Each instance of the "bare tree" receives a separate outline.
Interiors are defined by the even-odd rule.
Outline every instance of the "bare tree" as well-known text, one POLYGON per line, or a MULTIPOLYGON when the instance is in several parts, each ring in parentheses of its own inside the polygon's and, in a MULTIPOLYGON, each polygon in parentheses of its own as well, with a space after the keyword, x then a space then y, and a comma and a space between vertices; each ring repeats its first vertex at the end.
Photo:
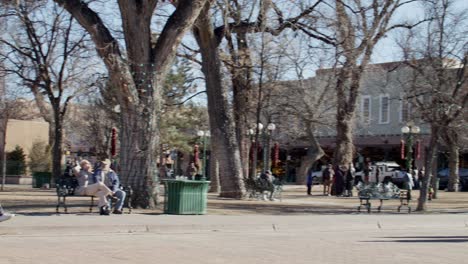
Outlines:
MULTIPOLYGON (((298 51, 289 51, 288 55, 292 70, 295 74, 297 80, 281 82, 277 83, 284 89, 274 89, 272 96, 272 106, 278 116, 279 123, 282 133, 288 135, 288 140, 292 141, 308 143, 308 151, 307 155, 302 162, 298 174, 298 182, 305 182, 305 176, 314 163, 318 160, 325 154, 318 141, 316 136, 319 129, 325 127, 333 127, 335 117, 336 99, 332 89, 334 84, 332 75, 317 75, 312 78, 304 78, 306 68, 310 68, 314 62, 311 57, 316 55, 309 55, 317 49, 309 49, 302 47, 305 45, 299 45, 298 51)), ((321 59, 316 58, 320 63, 321 59)))
POLYGON ((312 19, 307 23, 302 25, 303 32, 313 38, 321 41, 335 48, 335 61, 333 65, 335 76, 334 87, 336 92, 337 104, 336 118, 337 144, 334 154, 334 164, 348 164, 352 162, 354 150, 353 137, 353 127, 358 97, 362 75, 370 61, 375 47, 386 34, 395 28, 412 28, 420 22, 412 24, 406 23, 394 23, 392 19, 399 8, 416 0, 389 0, 367 1, 354 0, 350 1, 334 0, 325 2, 321 9, 321 19, 312 19))
POLYGON ((118 99, 121 111, 120 120, 120 138, 121 144, 120 155, 122 180, 124 184, 132 186, 135 191, 135 203, 143 207, 155 207, 157 191, 156 185, 157 173, 155 154, 159 147, 158 117, 160 113, 161 97, 160 92, 168 70, 171 65, 176 54, 176 49, 185 33, 190 29, 207 0, 185 0, 173 1, 174 9, 170 4, 164 5, 164 2, 153 0, 132 1, 122 0, 114 1, 119 9, 122 20, 121 30, 125 43, 125 50, 106 25, 104 18, 87 3, 79 0, 54 0, 66 9, 81 25, 90 35, 100 58, 102 59, 109 73, 109 78, 113 92, 118 99), (161 21, 162 29, 159 33, 153 33, 151 26, 157 8, 163 8, 172 13, 165 20, 161 21))
POLYGON ((82 81, 88 72, 86 67, 91 64, 85 62, 86 58, 83 54, 83 47, 85 39, 85 34, 76 31, 76 24, 73 18, 56 6, 48 6, 42 3, 35 4, 31 3, 17 5, 12 12, 15 19, 11 21, 16 24, 19 34, 11 35, 0 40, 6 49, 0 55, 5 64, 6 72, 16 77, 22 85, 27 86, 33 95, 43 118, 50 124, 50 143, 53 147, 53 177, 57 178, 61 173, 61 167, 63 132, 63 125, 68 106, 73 97, 83 88, 82 81))
POLYGON ((217 162, 212 162, 213 166, 219 161, 219 178, 221 189, 220 197, 242 198, 245 192, 238 141, 236 136, 233 112, 228 103, 228 88, 222 83, 221 70, 221 61, 219 57, 219 53, 217 40, 211 25, 211 20, 209 5, 207 4, 197 21, 194 34, 201 51, 202 59, 202 71, 204 72, 207 89, 209 117, 210 127, 212 139, 212 152, 217 162))
MULTIPOLYGON (((198 42, 206 48, 218 48, 225 38, 227 52, 220 55, 212 53, 208 59, 208 53, 202 51, 202 58, 212 60, 204 63, 211 63, 210 67, 217 67, 214 71, 207 71, 208 65, 203 66, 207 82, 212 81, 218 89, 223 89, 222 96, 211 97, 218 102, 208 100, 209 104, 220 106, 226 111, 231 111, 224 106, 228 100, 228 88, 221 88, 225 85, 220 77, 206 76, 206 74, 214 72, 219 73, 220 62, 216 61, 222 59, 230 74, 233 96, 234 119, 235 125, 222 126, 229 131, 224 132, 225 137, 231 137, 232 132, 228 129, 234 129, 235 138, 224 139, 227 145, 218 144, 216 133, 212 133, 213 148, 218 146, 222 149, 231 149, 231 155, 237 155, 238 149, 241 156, 244 177, 248 172, 248 142, 247 131, 256 115, 259 120, 259 107, 262 108, 262 94, 263 77, 259 78, 258 84, 259 90, 255 89, 260 95, 259 99, 254 93, 253 81, 254 70, 248 36, 255 33, 260 33, 264 35, 278 35, 284 30, 289 29, 298 30, 294 25, 300 20, 311 13, 320 1, 305 8, 295 16, 286 19, 279 9, 270 1, 261 1, 254 5, 247 1, 219 1, 218 5, 222 14, 222 25, 215 28, 213 33, 205 33, 203 41, 212 41, 210 45, 198 42), (275 13, 279 23, 268 24, 266 13, 275 13), (259 7, 259 11, 252 11, 259 7), (248 13, 250 8, 250 16, 248 13)), ((214 115, 219 115, 214 120, 229 122, 226 118, 230 118, 230 113, 210 110, 210 118, 214 115)), ((227 176, 237 179, 242 177, 238 175, 237 163, 238 157, 233 156, 225 161, 234 162, 235 173, 227 176)), ((264 68, 264 57, 260 56, 258 69, 261 76, 264 68)), ((232 167, 219 164, 220 174, 224 174, 223 169, 232 167)), ((232 180, 227 180, 226 187, 233 189, 232 180)), ((258 143, 259 131, 257 128, 255 138, 258 143)), ((211 149, 215 157, 219 156, 215 149, 211 149)), ((198 27, 204 30, 209 23, 204 21, 205 27, 198 27)), ((216 171, 216 165, 213 161, 213 171, 216 171)), ((208 89, 208 98, 210 98, 210 89, 208 89)), ((195 35, 200 34, 200 30, 195 32, 195 35)), ((222 189, 220 195, 225 195, 222 189)), ((237 184, 242 184, 236 180, 237 184)), ((264 44, 263 49, 267 48, 264 44)))
POLYGON ((450 147, 450 181, 449 191, 456 191, 458 183, 458 158, 456 143, 460 129, 466 125, 466 112, 468 101, 468 92, 466 79, 468 75, 468 40, 466 32, 467 19, 465 11, 457 11, 454 0, 442 0, 440 1, 425 1, 425 6, 429 22, 423 30, 414 31, 409 33, 405 40, 401 43, 407 63, 411 69, 407 86, 408 96, 414 98, 416 108, 422 119, 430 124, 431 128, 430 148, 426 151, 425 172, 418 201, 417 211, 424 211, 428 208, 426 204, 428 188, 431 183, 435 186, 434 170, 438 154, 438 147, 441 142, 441 138, 445 137, 450 147))
MULTIPOLYGON (((294 6, 294 11, 286 15, 281 11, 284 6, 292 4, 281 1, 264 0, 256 2, 233 0, 235 1, 218 1, 221 9, 223 24, 215 29, 216 34, 221 41, 223 37, 226 41, 226 51, 222 57, 225 65, 229 71, 232 84, 234 116, 236 124, 236 131, 239 144, 244 173, 254 178, 257 167, 253 166, 248 174, 249 154, 249 137, 247 133, 249 128, 255 128, 254 142, 259 142, 260 132, 256 124, 262 120, 268 123, 269 116, 264 114, 269 102, 269 95, 267 82, 274 82, 278 80, 274 70, 268 75, 267 68, 275 64, 278 53, 272 52, 270 43, 281 34, 289 30, 308 32, 313 35, 309 30, 305 29, 304 24, 322 1, 301 2, 294 6), (257 38, 259 43, 253 43, 257 38)), ((256 164, 256 155, 254 155, 252 164, 256 164)))

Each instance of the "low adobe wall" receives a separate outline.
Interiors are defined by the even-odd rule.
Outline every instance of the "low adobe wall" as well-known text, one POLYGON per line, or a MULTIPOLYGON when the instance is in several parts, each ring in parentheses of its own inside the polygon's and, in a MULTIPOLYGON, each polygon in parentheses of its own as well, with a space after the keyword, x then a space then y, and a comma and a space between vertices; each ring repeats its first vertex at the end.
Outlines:
MULTIPOLYGON (((32 185, 33 179, 31 176, 13 175, 7 175, 5 181, 6 184, 11 184, 28 185, 32 185)), ((1 180, 1 175, 0 178, 1 180)))

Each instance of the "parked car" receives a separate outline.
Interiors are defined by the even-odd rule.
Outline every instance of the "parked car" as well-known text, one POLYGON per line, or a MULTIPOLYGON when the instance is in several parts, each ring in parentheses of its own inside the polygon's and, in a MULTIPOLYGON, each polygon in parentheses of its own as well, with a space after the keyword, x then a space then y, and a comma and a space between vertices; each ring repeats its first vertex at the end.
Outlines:
POLYGON ((326 166, 322 166, 321 170, 315 171, 312 172, 312 184, 315 185, 322 184, 323 182, 322 174, 324 169, 326 168, 326 166))
MULTIPOLYGON (((389 161, 385 162, 375 162, 370 168, 371 170, 369 174, 369 181, 372 182, 377 182, 377 170, 379 170, 379 177, 378 181, 381 182, 387 177, 390 177, 393 183, 399 186, 402 186, 403 182, 403 174, 399 172, 401 172, 401 166, 395 162, 389 161)), ((360 176, 364 181, 364 172, 362 171, 358 171, 360 172, 356 172, 356 176, 360 176)))
MULTIPOLYGON (((439 169, 437 177, 439 178, 439 190, 443 190, 447 188, 448 186, 448 180, 450 173, 449 168, 445 168, 440 170, 439 169)), ((462 190, 468 190, 468 168, 459 168, 459 179, 460 183, 459 185, 462 190)))

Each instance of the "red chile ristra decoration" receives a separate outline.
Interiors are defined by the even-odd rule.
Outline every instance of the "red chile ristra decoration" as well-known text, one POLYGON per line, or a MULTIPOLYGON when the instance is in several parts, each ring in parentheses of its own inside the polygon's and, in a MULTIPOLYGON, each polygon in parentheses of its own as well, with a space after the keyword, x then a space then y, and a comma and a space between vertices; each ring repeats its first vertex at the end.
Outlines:
POLYGON ((273 167, 276 167, 278 165, 279 159, 279 144, 277 143, 274 144, 273 161, 273 167))

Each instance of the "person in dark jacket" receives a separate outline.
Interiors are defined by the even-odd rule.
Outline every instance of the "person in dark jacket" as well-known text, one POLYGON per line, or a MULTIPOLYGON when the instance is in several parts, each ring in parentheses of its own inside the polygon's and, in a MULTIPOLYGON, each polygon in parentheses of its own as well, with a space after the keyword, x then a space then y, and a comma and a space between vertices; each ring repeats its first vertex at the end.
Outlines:
POLYGON ((306 182, 307 190, 307 195, 311 195, 312 186, 313 182, 312 171, 310 171, 307 176, 306 182))
POLYGON ((349 165, 349 169, 346 172, 346 184, 345 182, 346 196, 348 197, 352 197, 353 195, 352 191, 354 186, 354 177, 355 171, 354 167, 351 162, 349 165))
POLYGON ((334 191, 333 195, 340 196, 342 196, 345 188, 345 176, 347 169, 347 167, 343 165, 341 166, 337 166, 335 169, 335 174, 333 188, 332 188, 334 191))
POLYGON ((364 164, 363 168, 364 178, 364 183, 367 184, 369 183, 369 179, 371 168, 371 162, 370 158, 366 158, 364 164))

